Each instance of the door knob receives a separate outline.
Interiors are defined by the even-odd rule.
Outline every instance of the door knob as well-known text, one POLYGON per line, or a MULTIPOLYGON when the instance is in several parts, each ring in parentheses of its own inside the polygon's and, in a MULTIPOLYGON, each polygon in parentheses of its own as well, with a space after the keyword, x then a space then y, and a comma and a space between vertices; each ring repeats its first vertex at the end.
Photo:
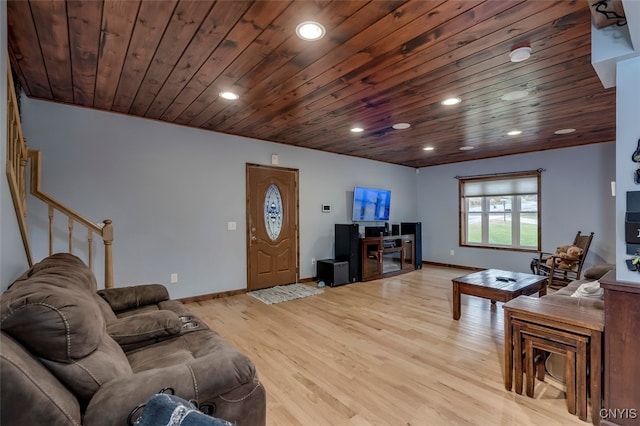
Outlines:
POLYGON ((251 240, 254 241, 258 240, 257 239, 257 237, 255 236, 251 236, 251 240))

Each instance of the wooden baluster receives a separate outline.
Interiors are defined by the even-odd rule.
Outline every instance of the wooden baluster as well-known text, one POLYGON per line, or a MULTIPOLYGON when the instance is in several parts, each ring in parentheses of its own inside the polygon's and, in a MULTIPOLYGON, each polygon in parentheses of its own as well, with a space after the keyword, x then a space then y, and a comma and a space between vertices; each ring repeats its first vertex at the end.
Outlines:
POLYGON ((68 253, 73 253, 73 219, 70 217, 68 217, 68 253))
POLYGON ((9 123, 7 123, 8 133, 7 138, 8 136, 7 153, 8 157, 15 168, 16 160, 16 149, 17 143, 16 139, 14 135, 14 118, 12 112, 11 104, 9 101, 8 106, 9 111, 8 114, 9 123))
POLYGON ((104 225, 102 232, 102 236, 105 247, 105 288, 113 288, 114 284, 113 279, 113 263, 112 254, 113 232, 112 221, 108 219, 103 221, 104 225))
POLYGON ((92 251, 93 233, 91 229, 87 227, 88 252, 88 265, 91 270, 92 270, 92 251))
POLYGON ((49 227, 49 255, 53 255, 53 227, 54 209, 52 205, 48 205, 49 227))
POLYGON ((26 148, 26 139, 23 138, 21 142, 20 140, 19 123, 16 118, 16 146, 19 153, 19 187, 20 193, 22 197, 22 205, 24 213, 25 219, 26 221, 27 211, 27 198, 26 175, 26 169, 28 161, 28 156, 26 148))
POLYGON ((22 156, 20 158, 20 163, 18 177, 18 183, 20 194, 21 202, 24 214, 26 220, 27 205, 26 176, 26 172, 27 158, 22 156))

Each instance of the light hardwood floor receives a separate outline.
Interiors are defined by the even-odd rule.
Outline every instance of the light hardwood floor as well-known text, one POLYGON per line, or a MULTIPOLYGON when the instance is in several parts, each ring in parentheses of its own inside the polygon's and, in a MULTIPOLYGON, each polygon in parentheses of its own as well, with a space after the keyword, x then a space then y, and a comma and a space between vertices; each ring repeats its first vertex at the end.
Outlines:
POLYGON ((451 268, 428 266, 421 270, 386 279, 325 289, 325 294, 269 306, 245 294, 191 304, 190 308, 230 343, 245 353, 254 361, 267 394, 267 424, 274 425, 548 425, 586 424, 567 412, 564 395, 557 384, 537 383, 534 399, 506 391, 503 384, 503 315, 501 302, 492 308, 489 300, 462 295, 462 315, 459 321, 452 320, 451 279, 470 272, 451 268))

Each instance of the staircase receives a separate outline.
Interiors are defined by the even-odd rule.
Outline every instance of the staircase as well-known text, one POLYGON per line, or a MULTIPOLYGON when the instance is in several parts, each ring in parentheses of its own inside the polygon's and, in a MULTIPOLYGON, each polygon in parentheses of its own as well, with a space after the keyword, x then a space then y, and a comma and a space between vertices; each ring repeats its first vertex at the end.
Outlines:
POLYGON ((80 232, 86 232, 86 246, 84 252, 87 258, 85 261, 92 269, 94 253, 93 240, 95 234, 102 239, 104 246, 104 288, 113 288, 113 263, 112 256, 113 228, 112 221, 108 219, 99 224, 92 222, 45 193, 41 189, 41 155, 40 151, 28 149, 22 133, 16 93, 10 68, 8 66, 7 103, 7 158, 6 173, 22 239, 29 266, 34 264, 27 223, 27 171, 30 170, 30 194, 44 203, 48 206, 48 247, 49 255, 54 254, 54 221, 56 214, 65 216, 67 225, 66 250, 70 253, 74 253, 74 241, 78 241, 74 233, 77 227, 81 228, 80 232))

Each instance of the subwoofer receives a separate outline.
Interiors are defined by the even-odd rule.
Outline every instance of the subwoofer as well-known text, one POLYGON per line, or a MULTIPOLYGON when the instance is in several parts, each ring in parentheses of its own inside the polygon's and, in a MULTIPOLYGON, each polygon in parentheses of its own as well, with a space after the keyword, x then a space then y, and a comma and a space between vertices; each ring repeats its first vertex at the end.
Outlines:
POLYGON ((421 222, 401 222, 400 227, 400 233, 403 235, 414 234, 415 254, 415 269, 422 269, 422 255, 421 222))
POLYGON ((350 282, 354 282, 361 281, 361 272, 359 236, 359 228, 358 224, 335 224, 335 259, 338 261, 347 261, 348 263, 349 273, 348 278, 350 282))

